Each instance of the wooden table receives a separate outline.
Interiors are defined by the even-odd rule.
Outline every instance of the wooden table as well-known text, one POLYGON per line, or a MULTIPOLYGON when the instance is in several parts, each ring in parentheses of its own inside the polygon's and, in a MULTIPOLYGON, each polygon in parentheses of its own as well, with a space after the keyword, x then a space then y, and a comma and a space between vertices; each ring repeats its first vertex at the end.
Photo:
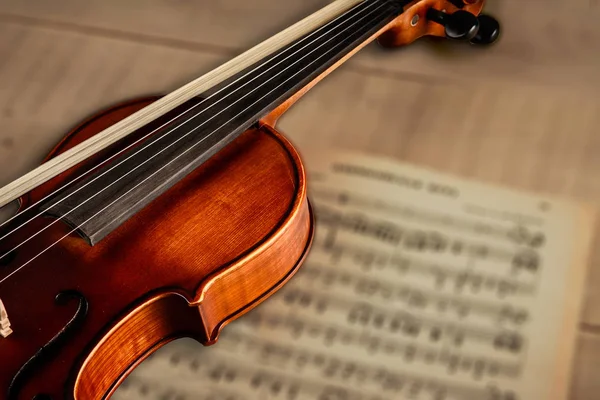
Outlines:
MULTIPOLYGON (((305 152, 316 146, 338 146, 372 152, 490 182, 596 202, 600 194, 600 136, 596 127, 600 121, 600 51, 600 5, 592 0, 489 0, 487 10, 497 16, 505 27, 501 43, 486 51, 448 43, 435 44, 425 40, 408 48, 386 51, 373 44, 310 92, 281 121, 280 128, 305 152)), ((102 107, 135 96, 171 91, 323 6, 326 1, 230 0, 208 1, 161 0, 131 1, 107 0, 3 0, 0 4, 0 186, 32 169, 72 125, 102 107)), ((591 261, 571 399, 579 400, 597 399, 600 392, 600 271, 596 266, 597 253, 591 261)))

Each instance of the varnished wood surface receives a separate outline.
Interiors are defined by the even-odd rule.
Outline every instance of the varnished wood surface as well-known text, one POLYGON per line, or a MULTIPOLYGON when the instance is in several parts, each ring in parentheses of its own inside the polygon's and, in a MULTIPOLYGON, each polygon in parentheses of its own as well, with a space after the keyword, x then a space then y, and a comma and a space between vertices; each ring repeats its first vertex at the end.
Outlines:
MULTIPOLYGON (((388 47, 406 46, 425 36, 436 38, 443 38, 445 35, 445 28, 441 25, 428 20, 426 17, 428 9, 446 10, 449 14, 459 10, 454 4, 446 0, 426 0, 424 1, 414 1, 405 7, 405 12, 398 18, 394 22, 391 28, 378 38, 378 42, 382 45, 388 47)), ((463 9, 475 15, 479 15, 483 8, 485 2, 477 0, 469 3, 464 2, 463 9)))
MULTIPOLYGON (((279 127, 304 153, 318 146, 331 146, 371 152, 465 176, 525 189, 542 191, 597 203, 600 196, 600 138, 598 131, 600 53, 595 50, 600 39, 600 5, 586 0, 487 1, 486 8, 500 19, 504 27, 502 42, 489 51, 423 41, 403 50, 383 50, 373 43, 314 88, 280 120, 279 127)), ((198 76, 325 4, 322 0, 284 2, 272 0, 245 1, 229 0, 219 2, 150 0, 140 6, 137 2, 57 0, 53 2, 4 0, 0 5, 0 183, 6 183, 40 163, 41 159, 75 122, 102 107, 138 95, 163 92, 198 76)), ((595 400, 600 392, 600 278, 596 251, 590 266, 571 400, 595 400)))
MULTIPOLYGON (((91 248, 73 234, 67 237, 70 227, 38 218, 2 243, 0 255, 32 237, 16 251, 14 259, 0 270, 0 281, 20 265, 29 264, 1 285, 0 294, 6 307, 11 310, 11 324, 19 329, 0 343, 0 393, 10 393, 10 400, 27 399, 37 394, 47 394, 57 399, 74 394, 76 399, 102 398, 112 392, 129 370, 161 345, 177 337, 192 337, 205 344, 213 344, 227 323, 252 309, 284 284, 300 266, 309 249, 313 234, 313 218, 307 198, 304 168, 293 146, 274 129, 264 128, 250 130, 125 223, 109 237, 91 248), (56 294, 73 290, 81 293, 87 301, 87 313, 68 339, 58 347, 59 354, 36 357, 35 353, 59 332, 75 312, 70 304, 54 304, 56 294), (33 372, 14 393, 9 391, 13 377, 32 358, 33 372), (57 244, 46 251, 49 242, 57 244)), ((118 106, 81 125, 55 148, 50 157, 57 155, 138 109, 153 102, 156 98, 118 106)), ((55 181, 49 181, 21 201, 23 210, 52 191, 63 181, 80 174, 80 168, 73 168, 55 181)))
MULTIPOLYGON (((0 189, 0 206, 4 206, 24 195, 39 185, 54 177, 99 151, 104 149, 136 130, 148 124, 158 116, 211 89, 261 60, 319 27, 327 21, 335 18, 362 0, 336 0, 335 2, 319 10, 314 13, 225 63, 179 88, 170 91, 157 101, 98 133, 93 140, 85 142, 63 154, 58 156, 0 189)), ((184 169, 178 166, 178 170, 184 169)))

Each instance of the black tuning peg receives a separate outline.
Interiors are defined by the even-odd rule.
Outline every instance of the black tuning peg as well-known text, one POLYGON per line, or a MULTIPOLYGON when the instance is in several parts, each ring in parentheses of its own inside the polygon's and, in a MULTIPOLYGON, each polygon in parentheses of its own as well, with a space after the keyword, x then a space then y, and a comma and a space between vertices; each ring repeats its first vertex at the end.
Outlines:
POLYGON ((427 19, 442 25, 445 27, 445 36, 451 39, 469 41, 476 37, 478 33, 480 25, 479 19, 473 14, 462 9, 450 14, 432 8, 427 11, 427 19))
POLYGON ((500 25, 498 21, 494 18, 488 15, 482 14, 478 18, 479 24, 479 28, 477 34, 471 39, 471 43, 478 45, 488 45, 494 43, 498 39, 500 32, 500 25))

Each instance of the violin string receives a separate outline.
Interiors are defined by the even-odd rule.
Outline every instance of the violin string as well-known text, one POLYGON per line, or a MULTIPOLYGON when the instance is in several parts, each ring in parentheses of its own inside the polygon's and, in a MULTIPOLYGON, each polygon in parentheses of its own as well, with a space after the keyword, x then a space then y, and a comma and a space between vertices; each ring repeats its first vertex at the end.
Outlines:
MULTIPOLYGON (((183 115, 195 109, 251 74, 255 72, 277 58, 290 51, 307 40, 345 16, 350 12, 357 10, 360 6, 366 6, 356 15, 358 15, 382 0, 375 0, 375 2, 365 2, 358 5, 319 28, 291 46, 282 53, 275 55, 211 95, 197 104, 179 114, 126 147, 104 161, 107 162, 117 157, 177 119, 183 115)), ((131 155, 110 168, 92 180, 47 208, 51 208, 57 205, 91 184, 144 150, 162 140, 183 125, 198 117, 236 92, 249 84, 302 50, 329 33, 339 26, 333 26, 333 28, 269 68, 214 103, 167 132, 153 139, 131 155)), ((58 188, 2 223, 0 223, 0 229, 4 226, 47 199, 82 179, 89 174, 93 172, 93 168, 58 188)), ((7 233, 0 237, 1 241, 44 213, 43 210, 7 233)))
MULTIPOLYGON (((102 174, 67 196, 61 200, 65 200, 81 190, 131 158, 140 152, 161 140, 181 126, 200 115, 225 99, 240 89, 263 75, 312 43, 313 41, 290 55, 237 89, 207 108, 203 110, 169 131, 147 144, 136 152, 114 166, 103 172, 102 174)), ((181 116, 199 106, 265 65, 285 53, 281 53, 276 55, 267 61, 253 69, 202 101, 196 105, 178 115, 146 135, 109 158, 105 161, 109 161, 118 156, 181 116)), ((45 200, 60 191, 83 178, 94 170, 90 170, 69 182, 20 212, 5 222, 0 224, 0 228, 45 200)), ((311 37, 323 29, 333 24, 348 13, 341 15, 285 50, 287 52, 311 37)), ((0 238, 2 240, 39 216, 43 214, 43 210, 0 238)), ((355 10, 359 7, 367 4, 364 10, 361 10, 360 13, 368 9, 376 3, 372 3, 364 2, 347 12, 355 10)), ((49 207, 50 208, 60 203, 58 202, 49 207)), ((324 36, 318 37, 315 41, 324 36)))
MULTIPOLYGON (((224 123, 198 142, 173 159, 146 178, 140 182, 87 219, 82 223, 63 236, 25 263, 16 269, 0 281, 1 284, 60 242, 91 220, 102 213, 113 204, 131 192, 184 155, 190 151, 217 132, 223 127, 248 110, 257 103, 272 93, 277 89, 284 84, 314 63, 330 53, 330 52, 338 46, 335 46, 323 54, 295 73, 280 84, 224 123)), ((326 43, 352 27, 366 17, 363 17, 362 19, 354 23, 323 44, 326 43)), ((33 238, 31 237, 5 254, 10 254, 23 244, 33 238)), ((386 13, 382 13, 369 22, 374 22, 386 13)), ((284 72, 296 63, 294 63, 280 72, 276 76, 284 72)), ((52 222, 46 229, 50 226, 64 218, 62 217, 52 222)), ((83 203, 71 210, 72 212, 83 205, 83 203)), ((117 182, 113 182, 104 189, 105 190, 117 182)), ((131 170, 120 179, 132 172, 131 170)), ((381 9, 380 5, 376 10, 381 9)), ((199 128, 198 126, 192 132, 199 128)), ((305 55, 302 59, 307 58, 305 55)), ((368 14, 371 15, 374 11, 368 14)))
MULTIPOLYGON (((262 86, 258 86, 241 98, 232 103, 218 113, 214 115, 203 123, 184 135, 173 143, 163 149, 134 168, 130 171, 119 178, 68 212, 31 236, 9 251, 0 256, 0 260, 13 252, 29 241, 43 232, 94 198, 139 168, 189 135, 217 116, 261 87, 262 86)), ((340 35, 365 18, 381 8, 381 6, 370 13, 325 42, 283 70, 279 73, 268 79, 265 83, 270 81, 300 61, 304 59, 309 55, 340 35)), ((199 144, 210 137, 214 132, 212 132, 200 141, 199 144)))

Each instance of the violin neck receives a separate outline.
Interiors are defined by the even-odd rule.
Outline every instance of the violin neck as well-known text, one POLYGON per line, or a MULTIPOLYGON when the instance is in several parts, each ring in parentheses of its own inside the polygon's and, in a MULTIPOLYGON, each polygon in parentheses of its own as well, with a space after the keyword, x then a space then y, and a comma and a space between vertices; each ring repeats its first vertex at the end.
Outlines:
POLYGON ((78 233, 93 246, 147 205, 213 156, 242 133, 297 93, 315 82, 364 44, 398 15, 399 11, 395 2, 367 0, 324 26, 308 34, 231 78, 203 100, 194 102, 172 122, 155 132, 147 145, 132 148, 82 181, 45 201, 41 208, 49 215, 61 219, 69 225, 78 227, 78 233))
MULTIPOLYGON (((345 40, 340 47, 336 47, 332 52, 318 59, 302 72, 311 71, 313 76, 324 70, 337 58, 340 64, 342 57, 350 55, 368 42, 370 32, 374 32, 395 14, 399 14, 409 0, 336 0, 327 6, 217 68, 165 96, 159 100, 100 132, 96 135, 48 161, 0 189, 0 207, 17 199, 46 182, 98 153, 169 112, 201 94, 206 92, 243 71, 262 62, 271 55, 294 42, 313 34, 317 37, 326 32, 328 28, 340 23, 343 18, 355 13, 366 6, 379 7, 380 14, 369 14, 368 20, 364 18, 365 25, 357 24, 350 30, 360 30, 359 34, 352 35, 352 40, 345 40)), ((329 48, 343 40, 342 36, 350 33, 347 31, 323 45, 329 48)), ((320 48, 309 56, 319 57, 316 53, 320 48)), ((291 57, 298 60, 299 54, 295 54, 291 57)), ((301 88, 302 83, 295 83, 301 88)), ((306 82, 307 77, 303 75, 306 82)))
POLYGON ((228 98, 243 96, 241 107, 251 106, 254 110, 252 119, 256 120, 264 117, 299 92, 304 92, 370 42, 401 13, 402 9, 398 1, 382 0, 365 0, 355 7, 265 58, 217 87, 222 89, 232 82, 236 82, 222 92, 227 97, 229 91, 236 91, 237 94, 228 98), (266 98, 253 94, 259 92, 266 98))

